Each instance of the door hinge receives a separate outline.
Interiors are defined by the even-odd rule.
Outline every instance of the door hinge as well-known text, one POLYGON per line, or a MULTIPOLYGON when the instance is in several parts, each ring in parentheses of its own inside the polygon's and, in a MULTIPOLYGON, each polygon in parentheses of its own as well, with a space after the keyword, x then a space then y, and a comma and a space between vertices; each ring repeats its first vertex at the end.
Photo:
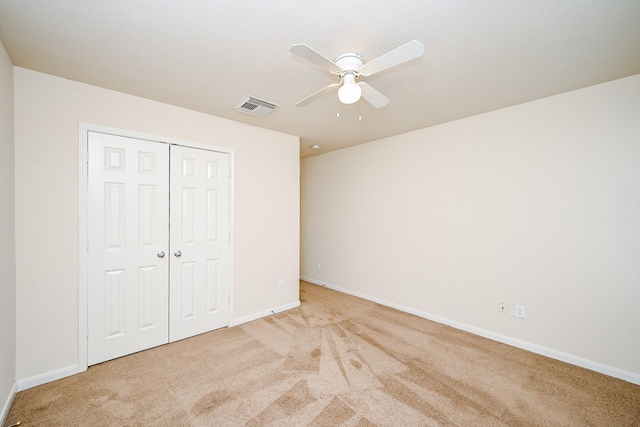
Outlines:
POLYGON ((232 240, 231 239, 231 234, 232 233, 228 232, 228 241, 232 240))
POLYGON ((230 294, 227 298, 227 305, 230 305, 230 294))

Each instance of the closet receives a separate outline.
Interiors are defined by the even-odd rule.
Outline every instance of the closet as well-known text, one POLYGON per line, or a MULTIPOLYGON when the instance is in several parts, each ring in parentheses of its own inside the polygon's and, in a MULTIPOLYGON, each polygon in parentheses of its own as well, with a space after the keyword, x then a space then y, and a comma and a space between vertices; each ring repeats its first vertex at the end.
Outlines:
POLYGON ((88 132, 87 235, 88 365, 94 364, 229 325, 230 316, 231 268, 230 239, 230 154, 96 132, 88 132))

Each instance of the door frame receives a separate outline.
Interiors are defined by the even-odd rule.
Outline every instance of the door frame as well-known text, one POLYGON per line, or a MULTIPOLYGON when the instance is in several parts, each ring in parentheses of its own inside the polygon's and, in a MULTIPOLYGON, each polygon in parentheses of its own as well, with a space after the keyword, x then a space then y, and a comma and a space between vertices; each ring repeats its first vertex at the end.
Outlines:
POLYGON ((87 195, 88 189, 88 132, 93 132, 148 141, 152 142, 218 152, 228 154, 230 166, 229 193, 230 269, 230 287, 229 291, 230 297, 229 301, 230 311, 229 325, 233 325, 234 277, 234 164, 234 150, 216 145, 207 145, 108 127, 88 123, 80 122, 79 127, 79 276, 78 299, 79 308, 78 323, 78 372, 85 372, 88 368, 88 232, 88 199, 87 195))

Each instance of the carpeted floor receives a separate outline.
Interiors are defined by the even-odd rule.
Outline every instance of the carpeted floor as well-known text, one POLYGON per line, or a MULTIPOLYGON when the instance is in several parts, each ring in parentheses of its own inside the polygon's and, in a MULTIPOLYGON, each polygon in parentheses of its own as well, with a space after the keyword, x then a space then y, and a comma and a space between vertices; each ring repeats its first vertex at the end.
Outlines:
POLYGON ((23 426, 371 426, 640 426, 640 386, 619 380, 492 341, 360 299, 301 282, 301 307, 236 327, 227 328, 90 367, 87 372, 18 393, 8 417, 9 424, 20 420, 23 426))

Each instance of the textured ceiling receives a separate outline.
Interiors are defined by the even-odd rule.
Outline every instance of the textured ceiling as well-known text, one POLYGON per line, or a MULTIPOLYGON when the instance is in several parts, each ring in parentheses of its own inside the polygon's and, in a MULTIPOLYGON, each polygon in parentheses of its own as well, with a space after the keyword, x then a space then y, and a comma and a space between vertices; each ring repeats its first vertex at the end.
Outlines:
POLYGON ((478 0, 294 1, 131 0, 0 0, 0 36, 14 65, 187 108, 301 137, 301 158, 458 119, 587 86, 640 73, 640 0, 478 0), (353 105, 342 105, 332 93, 306 107, 295 107, 294 103, 336 80, 329 74, 288 52, 295 43, 305 43, 332 59, 344 52, 358 52, 368 61, 415 38, 425 45, 424 58, 368 78, 368 82, 392 100, 384 109, 374 109, 364 99, 353 105), (254 117, 231 108, 247 94, 281 105, 266 117, 254 117), (320 151, 310 150, 311 144, 320 144, 320 151))

